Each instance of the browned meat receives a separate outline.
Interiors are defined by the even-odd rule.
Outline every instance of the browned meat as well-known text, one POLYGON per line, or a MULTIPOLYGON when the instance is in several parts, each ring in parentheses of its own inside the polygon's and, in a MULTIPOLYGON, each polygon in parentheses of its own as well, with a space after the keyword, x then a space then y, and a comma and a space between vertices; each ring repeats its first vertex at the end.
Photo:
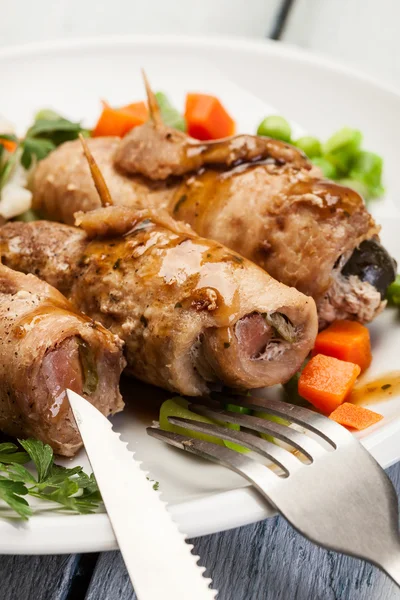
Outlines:
MULTIPOLYGON (((113 148, 115 165, 114 176, 121 180, 119 170, 136 177, 142 176, 140 192, 137 197, 112 194, 115 203, 141 208, 146 205, 157 210, 164 208, 176 219, 190 224, 199 235, 218 241, 256 263, 278 280, 315 298, 319 312, 321 328, 336 318, 348 318, 366 322, 371 320, 383 309, 385 292, 368 285, 358 275, 341 277, 335 266, 345 257, 349 258, 364 240, 378 239, 379 229, 368 212, 361 197, 353 190, 319 178, 320 174, 297 149, 278 141, 252 136, 240 136, 215 142, 202 143, 162 125, 154 99, 150 91, 149 100, 153 120, 135 129, 113 148), (153 188, 155 178, 166 187, 155 192, 153 188), (147 181, 148 195, 144 190, 147 181)), ((58 207, 63 206, 62 221, 71 222, 73 210, 66 207, 62 189, 57 198, 43 186, 34 195, 48 217, 60 219, 58 207)), ((70 184, 86 188, 88 180, 82 181, 82 174, 71 168, 68 173, 70 184)), ((55 168, 57 151, 47 159, 48 163, 41 173, 42 182, 55 168)), ((74 211, 79 205, 78 191, 74 211)), ((387 255, 388 270, 393 272, 387 255)), ((80 207, 85 210, 84 198, 80 207)))
POLYGON ((66 388, 70 388, 84 396, 104 414, 108 415, 122 410, 123 404, 119 391, 119 378, 125 362, 122 356, 122 342, 101 325, 78 313, 68 301, 57 290, 33 276, 15 272, 0 264, 0 337, 2 354, 0 364, 0 430, 10 435, 24 437, 34 437, 50 445, 56 453, 67 456, 73 456, 82 445, 65 393, 66 388))
MULTIPOLYGON (((90 174, 89 168, 79 140, 75 140, 64 144, 39 163, 34 175, 32 186, 33 196, 33 208, 44 216, 70 224, 74 223, 74 213, 80 210, 87 211, 99 207, 101 204, 90 174)), ((91 138, 87 142, 102 172, 112 196, 118 204, 139 208, 145 208, 149 206, 149 202, 157 205, 161 203, 165 194, 169 199, 171 192, 164 184, 151 183, 138 176, 128 177, 118 173, 115 168, 113 162, 114 153, 120 142, 119 138, 91 138)))
POLYGON ((236 166, 242 162, 246 163, 263 160, 280 163, 289 162, 298 168, 302 168, 309 172, 313 166, 300 151, 294 147, 277 140, 248 135, 241 135, 221 140, 206 142, 200 142, 191 138, 179 131, 153 121, 149 121, 142 126, 134 128, 126 137, 122 139, 115 153, 115 167, 128 174, 136 173, 155 181, 164 180, 172 176, 181 176, 208 166, 221 166, 225 168, 236 166))
POLYGON ((187 226, 177 223, 167 215, 153 215, 149 210, 139 213, 119 207, 107 207, 78 217, 82 230, 51 222, 10 223, 0 229, 0 240, 3 262, 19 270, 34 271, 37 262, 40 277, 57 285, 57 279, 76 307, 102 323, 125 341, 129 372, 142 380, 187 395, 207 393, 212 382, 222 382, 229 386, 254 388, 284 382, 297 370, 312 347, 317 330, 316 309, 312 299, 277 282, 256 266, 217 243, 198 238, 187 226))
POLYGON ((313 167, 302 152, 294 147, 277 140, 248 135, 240 135, 216 141, 200 142, 179 131, 167 126, 163 123, 158 103, 145 74, 143 74, 150 114, 150 120, 142 126, 134 128, 121 142, 115 153, 115 167, 129 174, 135 173, 156 181, 165 180, 172 176, 182 176, 209 166, 221 166, 226 169, 243 162, 247 163, 262 160, 278 161, 280 165, 289 162, 296 167, 310 171, 313 167))
POLYGON ((301 171, 297 171, 290 166, 263 165, 242 167, 223 173, 208 170, 201 174, 188 178, 176 191, 170 208, 175 217, 191 224, 201 235, 221 241, 255 262, 281 281, 294 286, 318 300, 327 292, 331 283, 332 270, 339 257, 354 249, 365 239, 369 239, 377 235, 379 229, 366 209, 360 196, 354 191, 334 183, 310 178, 301 171))

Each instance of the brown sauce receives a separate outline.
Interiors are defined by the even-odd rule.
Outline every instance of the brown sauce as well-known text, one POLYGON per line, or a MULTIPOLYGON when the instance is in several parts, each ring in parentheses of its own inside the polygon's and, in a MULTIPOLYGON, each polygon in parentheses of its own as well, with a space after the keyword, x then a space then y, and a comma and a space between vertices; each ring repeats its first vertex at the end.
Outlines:
POLYGON ((388 373, 377 379, 365 383, 354 388, 347 402, 349 402, 366 406, 380 402, 387 401, 398 395, 400 396, 400 371, 396 371, 394 372, 388 373))

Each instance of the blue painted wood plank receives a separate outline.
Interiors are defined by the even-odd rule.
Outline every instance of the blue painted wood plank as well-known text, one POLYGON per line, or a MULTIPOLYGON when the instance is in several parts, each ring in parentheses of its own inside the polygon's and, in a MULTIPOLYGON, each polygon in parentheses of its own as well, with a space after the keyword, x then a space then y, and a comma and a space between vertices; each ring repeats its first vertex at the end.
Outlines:
MULTIPOLYGON (((280 516, 253 525, 194 540, 195 550, 201 557, 200 563, 207 566, 207 572, 213 579, 215 585, 220 591, 218 600, 400 600, 400 592, 388 578, 377 569, 358 560, 318 548, 299 535, 280 516)), ((137 600, 119 551, 100 555, 89 589, 86 600, 137 600)), ((392 467, 387 471, 400 494, 400 464, 392 467)))
POLYGON ((0 600, 67 600, 71 584, 77 571, 79 560, 79 555, 39 556, 4 556, 0 557, 0 600))

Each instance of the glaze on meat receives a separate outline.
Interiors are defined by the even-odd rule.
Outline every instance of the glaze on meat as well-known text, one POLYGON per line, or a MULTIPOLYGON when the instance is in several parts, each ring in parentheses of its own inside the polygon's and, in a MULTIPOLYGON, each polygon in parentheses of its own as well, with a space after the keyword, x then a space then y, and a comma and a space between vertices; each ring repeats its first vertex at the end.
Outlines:
POLYGON ((298 369, 312 347, 317 331, 317 319, 314 301, 294 289, 279 283, 255 265, 219 244, 200 238, 187 226, 174 221, 171 217, 146 211, 139 213, 119 206, 104 208, 76 216, 80 229, 50 222, 10 223, 0 229, 0 243, 4 263, 24 272, 36 272, 41 278, 60 286, 75 306, 104 325, 124 340, 129 373, 143 380, 182 394, 195 395, 206 393, 214 383, 243 388, 254 388, 284 382, 298 369))
POLYGON ((15 272, 0 264, 0 337, 2 354, 0 364, 0 430, 12 436, 25 437, 34 437, 51 446, 56 453, 72 457, 83 444, 74 420, 64 391, 69 388, 84 396, 104 414, 109 415, 122 410, 123 403, 119 390, 119 378, 125 363, 122 354, 122 342, 101 325, 78 313, 70 303, 56 289, 34 276, 15 272))

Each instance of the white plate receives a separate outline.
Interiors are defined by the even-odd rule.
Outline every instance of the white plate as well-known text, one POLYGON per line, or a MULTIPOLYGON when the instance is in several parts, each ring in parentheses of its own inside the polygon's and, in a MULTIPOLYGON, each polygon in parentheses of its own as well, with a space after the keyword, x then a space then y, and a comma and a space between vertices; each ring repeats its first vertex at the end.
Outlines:
MULTIPOLYGON (((384 155, 387 198, 375 206, 374 211, 384 224, 383 239, 389 250, 400 260, 399 214, 395 200, 400 194, 397 148, 400 137, 400 97, 397 93, 355 73, 307 53, 270 42, 193 39, 169 37, 135 37, 45 44, 1 50, 0 55, 0 74, 1 88, 0 113, 16 123, 21 131, 29 123, 35 110, 45 107, 51 107, 71 117, 94 123, 99 111, 99 99, 104 98, 116 105, 144 97, 139 68, 145 68, 155 88, 166 91, 177 105, 182 105, 184 93, 189 90, 212 92, 220 97, 237 120, 241 131, 253 132, 262 117, 273 112, 279 112, 302 124, 303 130, 323 137, 344 124, 358 127, 364 132, 366 146, 384 155)), ((148 437, 144 429, 157 415, 156 411, 137 409, 138 404, 152 403, 149 389, 132 389, 128 392, 132 402, 124 413, 114 419, 115 425, 143 461, 171 504, 171 511, 189 536, 202 535, 260 520, 274 513, 239 477, 220 467, 198 460, 148 437)), ((0 520, 0 553, 31 554, 95 551, 114 549, 116 544, 107 515, 65 516, 52 514, 33 517, 28 524, 0 520)), ((377 409, 387 418, 361 438, 385 468, 400 459, 400 399, 394 398, 377 409)), ((375 358, 368 378, 399 368, 398 353, 400 334, 396 312, 387 310, 371 327, 375 358)), ((84 452, 72 462, 89 468, 84 452)))

